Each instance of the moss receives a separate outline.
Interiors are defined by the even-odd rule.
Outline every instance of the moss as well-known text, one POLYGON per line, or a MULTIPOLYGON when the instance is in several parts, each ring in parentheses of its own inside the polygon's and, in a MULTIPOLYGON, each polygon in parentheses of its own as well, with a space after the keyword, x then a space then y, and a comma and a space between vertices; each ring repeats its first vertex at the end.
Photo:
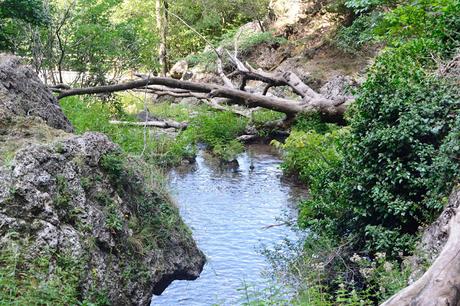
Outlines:
POLYGON ((62 139, 70 135, 62 131, 54 129, 45 124, 41 119, 33 117, 15 117, 5 121, 0 128, 0 143, 2 144, 0 147, 0 165, 10 166, 17 151, 26 145, 36 143, 47 143, 62 139))
POLYGON ((112 179, 117 180, 118 180, 123 173, 124 168, 123 165, 124 161, 124 157, 119 153, 108 153, 110 154, 105 154, 101 159, 100 164, 103 169, 107 172, 112 179))
POLYGON ((106 217, 105 221, 107 228, 108 228, 113 231, 118 232, 122 230, 123 228, 123 223, 124 225, 123 219, 120 215, 115 202, 111 201, 109 205, 107 206, 106 207, 106 217))
POLYGON ((80 184, 82 188, 86 191, 89 191, 91 187, 94 184, 93 179, 91 176, 87 176, 80 178, 80 184))

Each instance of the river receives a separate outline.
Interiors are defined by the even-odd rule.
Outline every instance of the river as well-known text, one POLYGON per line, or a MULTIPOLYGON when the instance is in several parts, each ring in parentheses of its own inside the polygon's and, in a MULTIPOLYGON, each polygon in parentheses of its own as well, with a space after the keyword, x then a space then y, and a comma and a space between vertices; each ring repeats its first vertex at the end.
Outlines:
POLYGON ((259 252, 262 245, 271 246, 287 237, 293 239, 295 234, 289 226, 281 225, 280 218, 295 217, 296 206, 301 198, 305 197, 305 188, 284 179, 280 168, 281 160, 274 149, 266 145, 250 145, 238 158, 239 165, 238 169, 221 168, 216 161, 203 152, 197 156, 196 163, 186 169, 173 169, 169 176, 170 189, 179 207, 181 216, 191 229, 199 247, 207 255, 207 263, 200 277, 194 281, 175 281, 159 296, 153 296, 152 305, 236 305, 241 303, 244 293, 240 290, 246 285, 263 288, 268 280, 261 273, 269 268, 264 256, 259 252))

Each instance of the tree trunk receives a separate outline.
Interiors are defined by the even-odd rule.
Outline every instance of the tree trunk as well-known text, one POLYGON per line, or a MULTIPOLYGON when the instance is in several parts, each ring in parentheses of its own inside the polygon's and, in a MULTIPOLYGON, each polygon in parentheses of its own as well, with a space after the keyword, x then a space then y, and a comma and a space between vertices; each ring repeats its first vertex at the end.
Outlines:
MULTIPOLYGON (((236 58, 237 50, 235 46, 235 56, 227 52, 237 69, 232 75, 241 75, 243 80, 238 89, 229 77, 225 75, 222 67, 221 52, 216 50, 218 57, 218 72, 223 81, 224 85, 198 83, 163 77, 153 77, 114 85, 83 88, 61 90, 58 99, 74 95, 108 93, 127 90, 140 89, 149 91, 158 95, 184 96, 193 96, 200 99, 227 98, 227 104, 234 104, 243 105, 250 108, 259 107, 281 112, 286 114, 286 123, 292 123, 296 115, 300 113, 319 113, 324 121, 339 123, 344 123, 343 116, 349 104, 353 101, 353 97, 335 94, 331 97, 330 93, 321 94, 316 92, 303 82, 298 76, 291 72, 276 74, 255 70, 247 64, 248 68, 236 58), (267 84, 266 89, 273 86, 288 86, 303 99, 299 101, 265 95, 267 90, 260 94, 245 91, 245 80, 257 80, 267 84)), ((338 88, 340 86, 332 85, 338 88)))
POLYGON ((399 292, 381 305, 384 306, 403 306, 407 305, 432 306, 448 306, 460 304, 460 205, 460 189, 456 188, 452 193, 449 200, 449 204, 433 226, 428 229, 428 234, 437 240, 432 242, 436 244, 442 243, 443 237, 448 236, 447 241, 436 259, 431 266, 422 277, 412 284, 399 292), (437 235, 432 235, 433 231, 437 235))
POLYGON ((334 104, 333 100, 330 100, 322 96, 309 100, 308 102, 285 99, 272 96, 265 96, 261 94, 255 94, 240 90, 213 84, 204 84, 178 80, 170 78, 153 77, 146 79, 133 81, 115 85, 102 86, 64 90, 58 95, 58 100, 68 96, 107 93, 123 91, 146 87, 149 85, 160 85, 169 87, 183 89, 198 93, 207 93, 209 98, 219 97, 224 98, 228 98, 231 103, 235 104, 244 105, 248 107, 260 107, 284 113, 291 116, 304 112, 308 113, 313 112, 319 112, 323 117, 325 121, 337 122, 343 119, 343 115, 349 103, 334 104))
POLYGON ((159 52, 159 61, 161 68, 160 76, 165 77, 168 70, 167 59, 167 49, 166 45, 168 25, 167 22, 167 11, 168 5, 167 0, 156 0, 156 15, 157 29, 160 37, 159 52))

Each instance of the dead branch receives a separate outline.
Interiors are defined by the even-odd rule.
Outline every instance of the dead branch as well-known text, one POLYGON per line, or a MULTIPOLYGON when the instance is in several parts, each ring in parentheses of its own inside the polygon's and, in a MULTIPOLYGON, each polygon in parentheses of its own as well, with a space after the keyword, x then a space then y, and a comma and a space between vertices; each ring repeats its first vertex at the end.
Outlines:
MULTIPOLYGON (((218 57, 217 58, 217 70, 218 74, 224 83, 224 85, 230 88, 234 88, 234 86, 231 80, 226 76, 224 72, 223 67, 222 61, 220 56, 218 57)), ((218 50, 219 54, 221 54, 222 50, 220 47, 218 50)))
MULTIPOLYGON (((166 95, 174 97, 195 97, 202 100, 209 100, 213 98, 225 98, 227 104, 234 104, 243 105, 250 108, 260 107, 284 113, 288 116, 279 126, 286 126, 291 123, 297 114, 319 112, 324 121, 343 123, 343 115, 348 106, 353 100, 342 96, 330 98, 316 92, 307 85, 296 75, 292 72, 278 73, 272 73, 256 70, 247 63, 243 64, 237 57, 226 50, 228 56, 237 69, 233 76, 241 74, 242 80, 240 88, 236 89, 230 78, 224 74, 220 53, 216 51, 219 55, 217 61, 219 74, 223 81, 224 85, 198 83, 162 77, 150 77, 115 85, 60 90, 58 99, 74 95, 108 93, 127 90, 140 89, 148 91, 159 96, 166 95), (289 86, 296 93, 302 97, 302 101, 298 101, 271 96, 266 96, 269 88, 275 86, 289 86), (263 82, 267 84, 262 94, 245 92, 246 80, 254 80, 263 82)), ((223 109, 217 104, 211 103, 212 107, 216 109, 223 109)), ((234 52, 237 53, 237 45, 234 52)))
POLYGON ((247 142, 251 142, 252 141, 260 138, 260 136, 255 134, 244 134, 246 135, 242 135, 238 137, 237 136, 237 140, 245 143, 247 142))
POLYGON ((110 124, 121 125, 135 126, 142 127, 147 126, 147 127, 168 128, 182 129, 186 129, 188 125, 188 123, 184 122, 178 122, 170 120, 158 121, 152 121, 138 122, 124 121, 113 120, 109 121, 110 124))

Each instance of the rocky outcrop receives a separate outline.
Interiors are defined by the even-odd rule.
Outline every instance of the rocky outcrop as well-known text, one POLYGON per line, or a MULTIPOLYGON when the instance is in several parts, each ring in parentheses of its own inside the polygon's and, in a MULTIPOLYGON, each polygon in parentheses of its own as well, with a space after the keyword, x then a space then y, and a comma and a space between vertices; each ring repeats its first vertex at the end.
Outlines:
POLYGON ((8 288, 0 287, 3 303, 7 297, 11 303, 27 304, 26 296, 40 296, 51 304, 77 304, 83 301, 95 304, 131 305, 148 305, 153 294, 160 294, 173 280, 180 279, 192 280, 199 276, 205 261, 204 255, 197 247, 161 182, 161 177, 152 165, 126 155, 104 135, 99 133, 87 133, 80 136, 67 133, 72 127, 48 92, 34 80, 35 76, 26 67, 16 66, 21 68, 11 70, 10 75, 2 74, 2 95, 0 99, 0 111, 3 115, 0 122, 0 276, 8 275, 8 280, 20 293, 3 295, 8 288), (27 92, 27 84, 17 84, 14 80, 23 80, 21 75, 30 75, 32 79, 31 92, 27 92), (9 87, 4 85, 7 77, 10 81, 9 87), (10 269, 7 275, 3 269, 10 269), (14 92, 9 95, 8 88, 14 92))
POLYGON ((61 129, 72 133, 73 128, 69 121, 62 112, 57 100, 40 80, 37 75, 33 70, 26 66, 21 65, 20 58, 1 54, 0 55, 0 121, 5 120, 6 117, 14 115, 19 116, 36 116, 41 118, 49 125, 57 129, 61 129))

